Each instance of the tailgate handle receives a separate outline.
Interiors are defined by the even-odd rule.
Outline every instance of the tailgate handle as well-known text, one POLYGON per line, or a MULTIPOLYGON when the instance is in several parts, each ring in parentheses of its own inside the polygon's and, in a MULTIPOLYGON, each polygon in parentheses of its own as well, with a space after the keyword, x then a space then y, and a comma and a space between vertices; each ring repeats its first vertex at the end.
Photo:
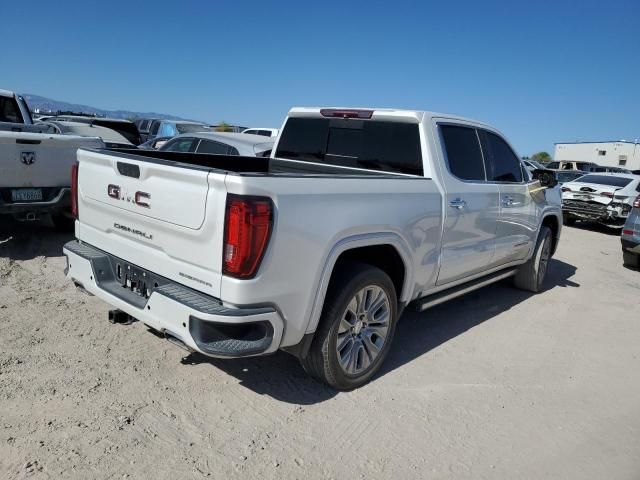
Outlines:
POLYGON ((138 165, 130 164, 121 162, 117 162, 117 168, 120 174, 126 176, 134 178, 140 178, 140 169, 138 165))
POLYGON ((15 140, 16 144, 21 144, 36 145, 41 143, 41 140, 29 139, 21 139, 19 138, 15 140))

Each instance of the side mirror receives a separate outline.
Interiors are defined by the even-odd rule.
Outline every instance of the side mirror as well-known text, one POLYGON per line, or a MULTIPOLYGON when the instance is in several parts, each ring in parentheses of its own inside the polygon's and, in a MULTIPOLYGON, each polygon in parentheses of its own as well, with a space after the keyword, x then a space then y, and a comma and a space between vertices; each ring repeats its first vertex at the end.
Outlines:
POLYGON ((532 173, 533 179, 539 181, 542 187, 551 188, 555 187, 558 183, 558 182, 555 176, 555 172, 551 170, 543 169, 535 169, 532 173))

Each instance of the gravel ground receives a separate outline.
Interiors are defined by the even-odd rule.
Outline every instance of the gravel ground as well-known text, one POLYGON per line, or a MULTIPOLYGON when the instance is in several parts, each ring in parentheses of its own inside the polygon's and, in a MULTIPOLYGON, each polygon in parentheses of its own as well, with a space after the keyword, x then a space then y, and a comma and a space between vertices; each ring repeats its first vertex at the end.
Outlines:
POLYGON ((62 244, 69 239, 44 225, 12 225, 0 219, 0 474, 1 478, 153 478, 157 479, 244 478, 421 478, 640 479, 640 318, 638 314, 640 273, 623 268, 619 238, 604 231, 565 227, 559 251, 551 265, 545 293, 534 296, 512 289, 507 282, 498 284, 420 314, 405 313, 384 371, 367 386, 351 393, 336 393, 307 378, 295 359, 284 353, 246 360, 213 360, 187 353, 153 334, 140 323, 124 326, 107 323, 108 305, 78 292, 63 276, 62 244))

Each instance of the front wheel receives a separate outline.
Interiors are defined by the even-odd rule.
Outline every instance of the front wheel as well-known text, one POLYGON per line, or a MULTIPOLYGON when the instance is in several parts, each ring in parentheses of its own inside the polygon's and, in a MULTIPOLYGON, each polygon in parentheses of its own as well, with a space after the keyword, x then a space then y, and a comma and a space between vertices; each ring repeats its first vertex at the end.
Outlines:
POLYGON ((308 354, 301 362, 308 374, 338 390, 350 390, 365 385, 379 369, 388 354, 395 330, 397 319, 397 300, 394 284, 385 272, 373 266, 362 264, 352 264, 337 271, 327 293, 322 315, 308 354))
POLYGON ((533 255, 526 263, 520 266, 514 278, 514 285, 518 288, 532 292, 537 293, 541 290, 547 271, 549 262, 551 257, 552 237, 551 231, 547 226, 542 226, 540 230, 533 255))

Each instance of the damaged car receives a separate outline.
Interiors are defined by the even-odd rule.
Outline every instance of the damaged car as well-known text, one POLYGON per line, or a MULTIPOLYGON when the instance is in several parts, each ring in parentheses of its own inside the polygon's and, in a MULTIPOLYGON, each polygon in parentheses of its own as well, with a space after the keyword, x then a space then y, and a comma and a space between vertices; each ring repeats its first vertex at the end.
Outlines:
POLYGON ((595 222, 613 228, 622 228, 633 206, 634 201, 640 190, 640 176, 631 174, 613 173, 586 174, 573 181, 562 184, 562 206, 564 225, 570 225, 577 220, 583 220, 595 222))

